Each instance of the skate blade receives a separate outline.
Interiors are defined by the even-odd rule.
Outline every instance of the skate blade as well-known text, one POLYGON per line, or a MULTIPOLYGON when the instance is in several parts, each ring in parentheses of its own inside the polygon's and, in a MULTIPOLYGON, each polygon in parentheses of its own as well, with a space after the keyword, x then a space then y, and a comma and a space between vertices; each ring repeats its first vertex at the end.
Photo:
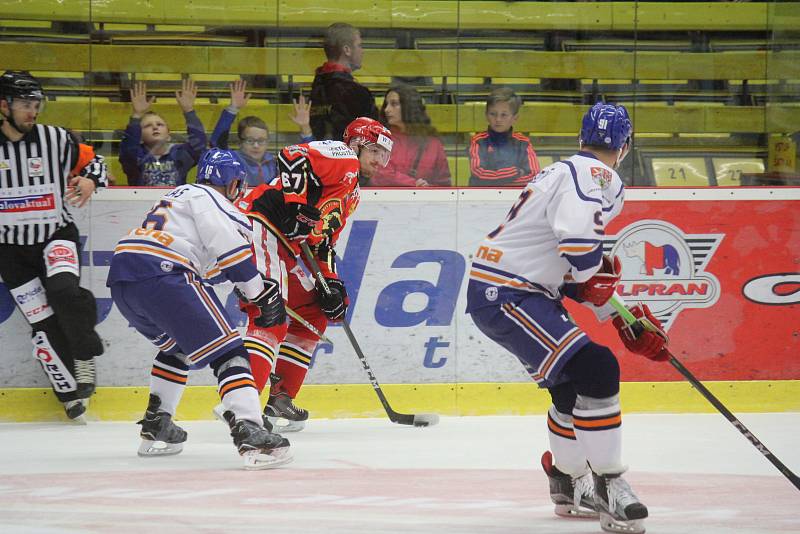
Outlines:
POLYGON ((644 520, 641 519, 625 521, 615 519, 606 513, 600 513, 600 525, 602 530, 606 532, 625 534, 645 534, 644 520))
POLYGON ((275 433, 298 432, 304 429, 306 421, 292 421, 284 418, 268 417, 268 421, 273 425, 273 432, 275 433))
POLYGON ((566 504, 555 504, 555 514, 561 517, 577 519, 597 519, 599 516, 598 512, 584 507, 579 508, 576 510, 572 505, 566 504))
POLYGON ((246 452, 242 454, 244 461, 244 468, 247 470, 257 470, 272 469, 289 463, 294 459, 288 447, 280 447, 272 450, 269 454, 255 450, 246 452))
POLYGON ((150 457, 176 455, 182 451, 183 447, 183 443, 171 444, 161 441, 156 441, 143 439, 137 452, 138 456, 143 457, 150 457))

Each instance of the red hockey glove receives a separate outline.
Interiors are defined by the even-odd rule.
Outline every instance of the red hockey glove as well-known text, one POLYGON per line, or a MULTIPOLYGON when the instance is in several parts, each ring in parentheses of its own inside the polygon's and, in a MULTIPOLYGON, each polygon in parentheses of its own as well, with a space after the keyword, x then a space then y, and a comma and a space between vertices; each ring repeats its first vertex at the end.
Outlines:
POLYGON ((621 277, 621 264, 619 258, 615 256, 611 258, 603 254, 602 265, 599 271, 588 280, 582 283, 578 284, 578 289, 577 296, 584 301, 587 301, 597 306, 602 306, 610 299, 621 277))
POLYGON ((659 320, 653 316, 648 307, 642 304, 628 308, 638 320, 629 326, 621 316, 614 317, 613 324, 618 330, 619 335, 627 349, 633 353, 644 356, 655 361, 667 361, 670 357, 669 353, 665 348, 668 342, 668 338, 659 320))

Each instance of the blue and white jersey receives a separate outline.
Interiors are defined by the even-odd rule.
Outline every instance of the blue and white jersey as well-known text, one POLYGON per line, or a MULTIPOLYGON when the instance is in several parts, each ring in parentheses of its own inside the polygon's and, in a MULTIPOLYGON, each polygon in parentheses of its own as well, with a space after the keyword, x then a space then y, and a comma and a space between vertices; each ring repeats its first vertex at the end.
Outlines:
POLYGON ((559 298, 566 277, 578 282, 586 281, 599 270, 602 263, 602 242, 606 225, 621 212, 624 200, 624 184, 616 172, 588 152, 580 152, 566 160, 554 163, 541 171, 524 189, 503 223, 488 235, 475 252, 470 272, 467 311, 485 306, 499 304, 514 297, 508 294, 522 291, 543 293, 553 298, 559 298))
POLYGON ((213 283, 228 280, 235 283, 247 297, 256 297, 263 289, 263 283, 252 260, 251 241, 251 226, 247 218, 223 195, 207 185, 185 184, 165 194, 148 213, 141 227, 132 229, 116 246, 107 282, 108 286, 119 281, 136 281, 170 274, 176 271, 190 271, 213 283))

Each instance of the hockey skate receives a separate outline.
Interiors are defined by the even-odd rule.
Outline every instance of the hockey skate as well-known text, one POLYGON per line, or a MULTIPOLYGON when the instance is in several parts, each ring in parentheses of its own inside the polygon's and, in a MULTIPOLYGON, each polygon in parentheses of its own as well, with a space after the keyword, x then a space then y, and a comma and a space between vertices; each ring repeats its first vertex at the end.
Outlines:
POLYGON ((172 455, 180 453, 187 438, 187 433, 173 422, 171 414, 159 409, 161 402, 158 396, 150 394, 148 406, 144 418, 138 422, 142 427, 140 434, 142 441, 138 450, 138 455, 143 457, 172 455))
MULTIPOLYGON (((228 423, 224 416, 226 409, 223 403, 219 403, 212 408, 212 412, 216 418, 227 425, 228 423)), ((266 414, 262 414, 262 419, 264 426, 268 432, 273 432, 273 425, 267 418, 266 414)))
POLYGON ((67 417, 74 423, 83 425, 88 424, 84 416, 88 405, 88 399, 77 399, 75 400, 67 401, 63 403, 67 417))
POLYGON ((87 360, 74 360, 74 372, 77 385, 76 394, 79 399, 86 400, 87 407, 89 399, 95 391, 96 383, 96 368, 94 358, 87 360))
POLYGON ((242 419, 237 420, 233 412, 225 411, 223 415, 231 430, 231 435, 239 453, 244 458, 244 468, 248 470, 258 470, 275 468, 288 463, 293 460, 290 450, 290 442, 278 434, 273 433, 251 421, 242 419))
POLYGON ((646 507, 633 492, 628 483, 618 474, 597 475, 593 473, 595 490, 595 500, 600 519, 600 524, 602 531, 627 534, 641 534, 645 533, 644 520, 649 515, 646 507))
POLYGON ((555 505, 555 514, 562 517, 577 518, 597 518, 598 514, 595 506, 594 495, 594 482, 590 471, 579 477, 573 477, 558 470, 553 464, 553 460, 551 451, 546 451, 541 458, 541 462, 543 469, 548 476, 551 500, 555 505))
POLYGON ((282 379, 278 375, 270 374, 271 387, 268 402, 264 409, 264 414, 269 421, 277 431, 284 432, 296 432, 301 431, 304 427, 309 415, 307 410, 297 407, 288 393, 281 388, 281 383, 282 379))

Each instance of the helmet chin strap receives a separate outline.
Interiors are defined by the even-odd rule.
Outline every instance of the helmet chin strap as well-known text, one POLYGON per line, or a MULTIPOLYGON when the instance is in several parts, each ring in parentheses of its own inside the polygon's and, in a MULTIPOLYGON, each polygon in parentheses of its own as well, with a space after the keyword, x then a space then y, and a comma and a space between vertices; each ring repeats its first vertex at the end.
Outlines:
POLYGON ((5 98, 8 106, 9 111, 9 115, 1 114, 4 121, 5 121, 20 134, 23 134, 13 117, 13 112, 11 108, 12 102, 12 98, 5 98))

